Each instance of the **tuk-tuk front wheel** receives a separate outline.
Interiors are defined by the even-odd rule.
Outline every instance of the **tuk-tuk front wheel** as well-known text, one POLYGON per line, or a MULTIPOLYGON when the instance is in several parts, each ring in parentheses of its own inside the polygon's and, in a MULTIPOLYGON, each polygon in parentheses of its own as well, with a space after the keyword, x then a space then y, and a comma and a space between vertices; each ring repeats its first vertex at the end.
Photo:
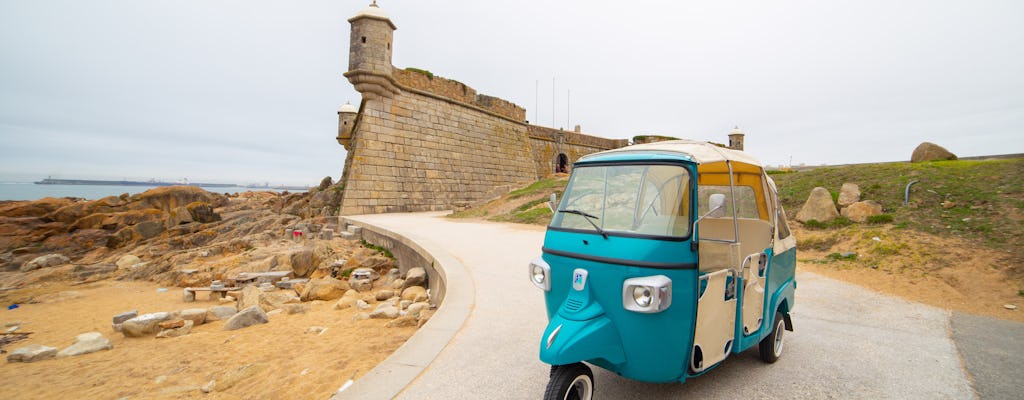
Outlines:
POLYGON ((594 388, 593 374, 590 368, 582 363, 575 363, 566 365, 552 366, 550 377, 544 396, 544 400, 591 400, 593 396, 594 388))
POLYGON ((777 312, 775 316, 775 323, 772 332, 759 343, 759 351, 761 359, 767 363, 775 363, 781 355, 784 346, 785 326, 784 318, 782 312, 777 312))

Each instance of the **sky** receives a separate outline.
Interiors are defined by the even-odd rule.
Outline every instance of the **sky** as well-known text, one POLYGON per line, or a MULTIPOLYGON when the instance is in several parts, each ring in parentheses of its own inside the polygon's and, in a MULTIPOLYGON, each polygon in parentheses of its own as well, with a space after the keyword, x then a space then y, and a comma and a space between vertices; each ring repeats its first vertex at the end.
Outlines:
MULTIPOLYGON (((525 107, 531 123, 569 129, 580 124, 584 133, 613 139, 648 133, 724 143, 734 125, 744 130, 746 150, 769 165, 816 165, 908 160, 918 143, 932 141, 963 157, 1024 152, 1024 2, 1014 1, 510 1, 379 0, 395 25, 393 65, 424 69, 525 107)), ((349 19, 371 1, 75 0, 0 0, 0 181, 29 181, 47 178, 189 180, 193 182, 316 184, 325 176, 340 177, 346 151, 336 142, 338 106, 361 99, 342 75, 348 64, 349 19)))

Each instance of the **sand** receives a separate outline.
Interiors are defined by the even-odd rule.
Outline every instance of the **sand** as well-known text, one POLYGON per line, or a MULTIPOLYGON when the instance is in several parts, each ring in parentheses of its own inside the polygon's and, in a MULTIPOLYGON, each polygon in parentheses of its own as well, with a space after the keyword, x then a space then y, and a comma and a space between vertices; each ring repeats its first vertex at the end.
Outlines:
POLYGON ((333 310, 333 302, 310 302, 307 313, 271 315, 269 323, 234 331, 221 331, 224 321, 217 321, 194 327, 189 335, 175 338, 126 338, 111 328, 111 316, 134 309, 141 313, 212 307, 221 304, 200 293, 194 303, 183 303, 180 288, 171 287, 161 293, 156 285, 145 282, 104 281, 80 286, 59 283, 0 293, 4 308, 0 313, 0 325, 20 321, 20 332, 33 332, 28 339, 4 346, 7 351, 30 344, 41 344, 62 349, 71 345, 76 334, 99 331, 112 341, 114 349, 79 356, 28 363, 0 363, 0 388, 4 398, 15 399, 49 398, 170 399, 202 397, 212 399, 326 399, 354 374, 357 380, 398 348, 416 331, 415 327, 385 328, 385 320, 353 321, 354 309, 333 310), (8 310, 9 301, 30 298, 40 302, 8 310), (215 392, 203 395, 199 387, 216 380, 215 392), (304 333, 311 326, 327 327, 321 334, 304 333))

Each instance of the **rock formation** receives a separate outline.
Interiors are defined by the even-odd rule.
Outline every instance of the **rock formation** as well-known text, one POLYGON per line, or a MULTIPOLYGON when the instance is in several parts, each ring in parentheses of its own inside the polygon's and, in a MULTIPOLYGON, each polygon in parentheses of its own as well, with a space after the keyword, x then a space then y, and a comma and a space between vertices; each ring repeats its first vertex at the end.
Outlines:
POLYGON ((927 142, 923 142, 912 152, 911 162, 920 162, 944 160, 956 160, 957 156, 943 147, 933 143, 927 142))
POLYGON ((821 222, 825 222, 830 221, 839 215, 833 202, 831 195, 827 189, 820 187, 816 187, 811 192, 806 202, 796 216, 796 220, 803 222, 814 220, 821 222))

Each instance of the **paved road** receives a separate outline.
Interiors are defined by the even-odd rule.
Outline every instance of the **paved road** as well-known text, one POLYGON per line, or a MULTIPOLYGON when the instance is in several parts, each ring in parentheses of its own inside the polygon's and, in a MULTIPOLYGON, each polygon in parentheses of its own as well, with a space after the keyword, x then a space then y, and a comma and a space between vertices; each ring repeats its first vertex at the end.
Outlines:
MULTIPOLYGON (((967 399, 975 397, 950 335, 950 314, 946 311, 874 293, 857 287, 810 273, 799 273, 793 321, 796 331, 788 335, 784 356, 774 365, 761 364, 755 350, 730 357, 720 368, 682 384, 648 384, 625 379, 595 367, 596 399, 669 398, 814 398, 967 399)), ((439 355, 397 398, 407 399, 499 398, 504 399, 535 399, 542 396, 547 380, 548 366, 537 359, 539 340, 546 323, 541 293, 527 281, 526 263, 540 252, 544 229, 525 225, 471 222, 446 219, 435 213, 360 216, 352 218, 432 242, 452 254, 465 265, 475 290, 474 306, 465 323, 439 355)))
POLYGON ((963 361, 973 380, 975 388, 982 399, 1024 399, 1024 327, 1022 323, 966 314, 956 312, 952 319, 952 335, 963 357, 963 361))

